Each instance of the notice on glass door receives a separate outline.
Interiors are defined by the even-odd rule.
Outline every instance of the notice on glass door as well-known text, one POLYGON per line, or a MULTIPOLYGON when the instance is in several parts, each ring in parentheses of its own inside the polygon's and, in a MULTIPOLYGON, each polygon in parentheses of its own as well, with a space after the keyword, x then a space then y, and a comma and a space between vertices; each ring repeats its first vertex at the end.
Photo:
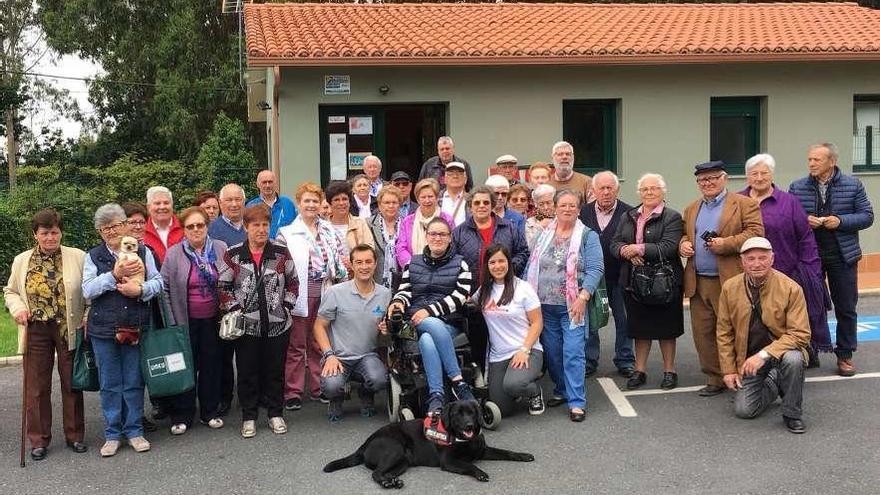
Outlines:
POLYGON ((347 144, 346 142, 347 136, 344 132, 339 134, 331 133, 329 136, 329 146, 330 180, 345 180, 347 176, 347 168, 348 164, 347 157, 347 144))
POLYGON ((354 135, 373 135, 373 116, 359 116, 361 117, 349 116, 349 134, 354 135))

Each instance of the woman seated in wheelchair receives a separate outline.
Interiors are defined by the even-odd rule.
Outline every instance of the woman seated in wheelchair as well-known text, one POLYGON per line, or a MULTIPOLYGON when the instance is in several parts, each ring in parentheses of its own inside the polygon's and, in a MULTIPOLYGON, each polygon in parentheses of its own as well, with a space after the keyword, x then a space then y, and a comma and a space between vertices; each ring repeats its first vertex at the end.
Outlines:
POLYGON ((400 286, 389 307, 389 316, 396 311, 404 311, 419 335, 418 344, 428 384, 428 398, 426 404, 426 413, 437 414, 444 404, 444 373, 451 380, 453 394, 457 400, 475 400, 469 385, 463 379, 452 339, 460 331, 452 324, 463 319, 462 309, 471 292, 472 276, 467 264, 460 255, 453 255, 450 248, 451 229, 444 219, 436 218, 428 222, 426 226, 414 226, 425 229, 426 246, 422 254, 414 256, 408 266, 404 270, 400 286))

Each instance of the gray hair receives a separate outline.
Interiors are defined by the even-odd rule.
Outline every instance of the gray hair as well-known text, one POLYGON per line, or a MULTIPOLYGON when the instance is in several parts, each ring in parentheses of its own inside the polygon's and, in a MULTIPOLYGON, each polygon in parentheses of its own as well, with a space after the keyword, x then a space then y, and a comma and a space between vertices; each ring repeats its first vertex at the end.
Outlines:
POLYGON ((366 180, 369 185, 370 181, 370 180, 367 175, 361 173, 361 174, 354 175, 354 176, 349 179, 349 181, 352 186, 353 187, 358 181, 362 180, 366 180))
POLYGON ((489 196, 491 204, 491 208, 494 209, 497 204, 497 196, 495 192, 489 186, 485 185, 480 185, 482 186, 477 186, 472 189, 468 196, 468 203, 471 204, 474 198, 477 194, 485 194, 489 196))
POLYGON ((377 156, 373 155, 369 155, 364 158, 363 162, 365 165, 368 160, 375 160, 377 163, 380 170, 382 169, 382 163, 381 161, 377 156))
POLYGON ((656 181, 665 195, 667 192, 667 185, 662 175, 654 173, 644 173, 638 180, 636 185, 637 191, 640 189, 644 181, 652 179, 656 181))
POLYGON ((154 198, 158 195, 163 194, 168 196, 173 205, 173 196, 171 192, 167 187, 161 186, 153 186, 147 189, 146 198, 147 204, 150 204, 154 198))
POLYGON ((595 174, 592 179, 594 184, 597 179, 601 177, 609 177, 613 179, 616 188, 619 188, 620 182, 618 177, 615 173, 605 170, 607 171, 601 171, 595 174))
POLYGON ((556 192, 554 199, 554 206, 557 206, 559 201, 566 196, 571 196, 577 198, 577 203, 579 207, 582 205, 582 199, 581 194, 571 190, 563 189, 556 192))
POLYGON ((94 216, 94 225, 96 229, 100 229, 100 228, 111 224, 118 220, 121 221, 126 220, 127 217, 123 208, 118 203, 107 203, 96 209, 94 216))
POLYGON ((223 199, 226 194, 230 193, 232 189, 237 189, 240 193, 243 199, 245 195, 243 188, 239 185, 235 183, 228 183, 221 188, 218 195, 221 200, 223 199))
POLYGON ((776 167, 775 159, 769 154, 764 153, 755 155, 748 159, 745 164, 745 169, 746 175, 753 168, 758 165, 762 163, 767 166, 771 173, 775 172, 775 165, 776 167))
POLYGON ((567 148, 571 150, 573 154, 573 146, 569 143, 565 141, 560 141, 556 143, 555 143, 552 148, 551 150, 551 154, 554 154, 559 150, 563 148, 567 148))
POLYGON ((486 179, 485 184, 487 186, 494 189, 494 188, 503 187, 509 188, 510 186, 508 179, 501 175, 495 174, 496 175, 491 175, 486 179))
POLYGON ((829 142, 814 144, 809 147, 809 150, 813 150, 819 148, 827 148, 829 157, 836 165, 839 157, 839 151, 836 145, 829 142))
POLYGON ((531 194, 532 200, 536 203, 538 202, 540 197, 549 196, 552 198, 556 193, 556 189, 552 185, 548 184, 541 184, 534 189, 531 194))
POLYGON ((440 144, 448 144, 454 147, 454 143, 452 138, 449 136, 442 136, 438 139, 437 143, 439 147, 440 144))

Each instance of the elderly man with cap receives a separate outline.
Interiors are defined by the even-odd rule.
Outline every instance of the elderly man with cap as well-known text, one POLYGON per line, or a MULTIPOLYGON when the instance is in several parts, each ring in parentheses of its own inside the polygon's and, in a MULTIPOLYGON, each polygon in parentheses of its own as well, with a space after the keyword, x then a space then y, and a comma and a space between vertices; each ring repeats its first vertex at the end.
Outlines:
POLYGON ((707 375, 707 385, 699 390, 699 395, 706 397, 717 395, 725 390, 720 367, 716 336, 716 318, 721 287, 728 279, 741 273, 742 269, 738 254, 744 242, 752 237, 765 235, 759 206, 753 199, 737 194, 730 194, 726 188, 727 176, 725 165, 721 160, 698 164, 695 168, 696 181, 702 196, 683 209, 684 233, 679 245, 679 254, 687 260, 684 275, 684 296, 690 298, 690 309, 693 337, 703 373, 707 375))
POLYGON ((519 213, 507 207, 507 201, 510 189, 510 185, 505 177, 501 175, 490 175, 487 179, 485 183, 496 195, 497 201, 495 205, 494 212, 499 218, 503 218, 511 223, 521 232, 525 233, 525 217, 519 213))
POLYGON ((448 163, 453 162, 459 162, 464 165, 467 176, 465 187, 465 191, 469 191, 473 186, 473 179, 471 169, 467 161, 455 155, 454 143, 451 137, 447 136, 442 136, 438 139, 437 146, 438 155, 430 158, 422 165, 419 176, 419 180, 427 178, 436 178, 442 187, 445 187, 445 168, 448 163))
POLYGON ((747 419, 758 417, 778 397, 782 397, 782 412, 784 424, 791 433, 805 433, 805 427, 802 418, 802 403, 805 367, 810 341, 810 328, 805 299, 800 285, 781 272, 772 268, 774 254, 770 243, 765 237, 752 237, 743 243, 740 252, 744 273, 731 277, 723 285, 719 299, 717 329, 717 343, 724 385, 735 392, 734 406, 736 417, 747 419))
POLYGON ((467 178, 465 165, 460 162, 454 161, 447 164, 444 175, 446 187, 441 195, 440 202, 442 212, 448 214, 453 220, 456 227, 464 222, 468 212, 467 199, 467 194, 465 188, 467 178))
POLYGON ((390 182, 393 186, 397 187, 401 192, 403 199, 400 206, 399 218, 404 218, 418 208, 418 204, 412 200, 411 195, 413 185, 411 177, 406 171, 396 171, 391 175, 390 182))
POLYGON ((497 158, 495 162, 496 167, 495 167, 498 174, 504 176, 508 181, 510 186, 520 183, 518 176, 518 161, 516 157, 508 153, 497 158))
POLYGON ((592 181, 590 176, 574 171, 574 166, 575 162, 573 146, 569 143, 565 141, 559 141, 552 146, 551 155, 554 166, 554 170, 550 178, 549 184, 553 186, 557 191, 566 190, 574 191, 580 195, 582 200, 580 204, 585 204, 592 200, 592 181))

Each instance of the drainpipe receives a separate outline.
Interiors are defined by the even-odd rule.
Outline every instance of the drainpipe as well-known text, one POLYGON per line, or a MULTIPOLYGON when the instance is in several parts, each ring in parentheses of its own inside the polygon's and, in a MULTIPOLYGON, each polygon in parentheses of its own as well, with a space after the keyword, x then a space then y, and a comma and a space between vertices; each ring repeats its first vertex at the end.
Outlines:
POLYGON ((281 82, 281 77, 280 66, 273 66, 273 78, 274 82, 273 87, 271 115, 272 121, 272 140, 271 144, 272 160, 272 168, 277 178, 280 190, 280 184, 282 184, 280 158, 280 138, 281 136, 279 126, 279 89, 281 82))

